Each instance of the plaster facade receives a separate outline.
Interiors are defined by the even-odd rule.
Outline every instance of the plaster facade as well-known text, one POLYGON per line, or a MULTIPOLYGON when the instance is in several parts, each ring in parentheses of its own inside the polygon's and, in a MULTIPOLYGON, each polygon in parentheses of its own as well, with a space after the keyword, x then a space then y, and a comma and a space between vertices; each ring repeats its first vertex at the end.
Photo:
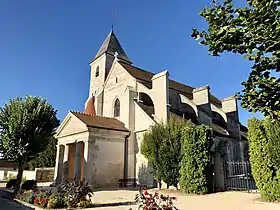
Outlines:
MULTIPOLYGON (((167 70, 155 74, 138 68, 132 65, 116 38, 115 34, 111 32, 102 45, 97 55, 90 64, 90 83, 89 96, 86 105, 94 98, 94 108, 97 116, 109 120, 113 119, 123 123, 123 128, 117 130, 97 123, 94 127, 82 121, 70 112, 57 131, 58 145, 56 172, 55 180, 59 183, 75 176, 89 181, 96 186, 116 186, 120 178, 136 178, 139 183, 154 186, 154 181, 151 174, 152 168, 140 152, 140 147, 143 135, 154 123, 161 121, 167 121, 171 115, 191 120, 196 124, 205 124, 212 126, 217 136, 229 142, 236 142, 234 148, 246 142, 246 131, 240 132, 244 127, 239 122, 236 98, 232 97, 220 100, 213 96, 209 86, 194 88, 171 80, 167 70), (79 142, 83 142, 78 148, 79 142)), ((232 160, 236 158, 229 151, 228 158, 232 160)), ((241 157, 241 152, 236 156, 241 157)))

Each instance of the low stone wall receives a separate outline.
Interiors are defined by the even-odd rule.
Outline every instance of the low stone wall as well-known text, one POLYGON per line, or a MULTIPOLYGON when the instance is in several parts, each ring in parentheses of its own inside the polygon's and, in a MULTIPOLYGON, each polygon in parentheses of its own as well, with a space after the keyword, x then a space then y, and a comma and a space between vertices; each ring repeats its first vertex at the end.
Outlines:
MULTIPOLYGON (((55 168, 35 168, 35 170, 33 171, 24 170, 23 173, 23 177, 27 178, 25 179, 28 180, 37 180, 37 182, 53 182, 54 178, 54 172, 55 168)), ((6 169, 8 170, 3 169, 5 170, 0 170, 0 180, 5 180, 10 176, 17 176, 17 170, 12 170, 6 169)))
MULTIPOLYGON (((31 180, 35 179, 35 171, 30 171, 24 170, 23 173, 23 177, 27 178, 25 179, 27 180, 31 180)), ((7 171, 6 173, 6 177, 5 176, 4 175, 3 180, 5 179, 7 177, 12 176, 17 176, 18 172, 16 171, 7 171)))
POLYGON ((52 182, 54 179, 54 174, 55 168, 35 168, 35 172, 36 176, 35 179, 36 177, 37 182, 52 182))

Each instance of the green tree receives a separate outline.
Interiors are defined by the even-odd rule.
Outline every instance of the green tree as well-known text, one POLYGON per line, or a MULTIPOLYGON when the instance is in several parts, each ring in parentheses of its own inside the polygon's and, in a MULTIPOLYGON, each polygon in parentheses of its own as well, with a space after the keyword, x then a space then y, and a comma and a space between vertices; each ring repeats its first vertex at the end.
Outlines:
POLYGON ((232 0, 225 0, 219 4, 217 0, 213 0, 212 6, 204 8, 200 14, 208 22, 208 30, 199 32, 197 29, 193 29, 192 37, 200 41, 200 44, 207 46, 210 54, 214 56, 218 56, 225 52, 231 52, 240 54, 253 63, 252 70, 247 81, 243 82, 244 89, 239 94, 242 100, 240 104, 251 112, 261 111, 265 116, 269 116, 273 119, 280 119, 280 80, 279 76, 280 66, 280 0, 250 0, 244 1, 245 7, 235 8, 232 0))
POLYGON ((181 158, 181 139, 183 127, 186 126, 186 121, 174 118, 170 118, 167 123, 157 123, 151 127, 150 131, 145 133, 141 145, 141 152, 153 166, 153 172, 156 179, 160 184, 162 180, 169 186, 177 186, 179 179, 179 174, 181 158))
POLYGON ((252 169, 252 173, 255 180, 258 188, 261 194, 262 199, 269 201, 280 201, 280 169, 279 165, 280 159, 280 122, 273 122, 268 118, 264 120, 260 120, 255 118, 251 118, 248 123, 249 130, 248 134, 249 146, 250 160, 252 169))
POLYGON ((45 150, 39 153, 37 158, 34 159, 30 161, 27 165, 27 169, 29 170, 33 170, 36 168, 50 167, 54 167, 55 166, 56 156, 56 149, 57 139, 52 136, 51 136, 49 140, 48 139, 49 143, 46 147, 45 150))
POLYGON ((0 150, 2 151, 4 158, 10 161, 18 163, 18 170, 17 181, 14 193, 18 192, 22 178, 23 170, 26 166, 28 162, 37 157, 37 155, 45 149, 49 142, 49 137, 53 135, 55 130, 59 124, 59 121, 56 117, 56 112, 51 105, 46 102, 48 101, 35 97, 28 96, 24 98, 26 99, 18 98, 11 100, 9 104, 5 104, 3 108, 0 108, 0 150))
POLYGON ((214 143, 213 139, 211 138, 212 134, 212 130, 208 126, 202 125, 197 126, 193 125, 188 125, 190 126, 185 127, 183 135, 182 150, 183 157, 182 157, 180 173, 180 187, 182 191, 186 193, 197 194, 203 194, 208 193, 213 191, 213 163, 212 161, 213 153, 211 150, 214 143))
POLYGON ((163 174, 161 170, 160 164, 159 149, 162 142, 162 140, 166 135, 166 131, 164 123, 157 123, 151 127, 150 130, 143 135, 143 139, 141 143, 140 150, 141 154, 143 154, 148 161, 153 167, 153 174, 156 180, 157 180, 160 184, 163 177, 163 174))
POLYGON ((165 131, 166 135, 164 139, 163 137, 158 151, 159 153, 159 159, 161 170, 163 175, 162 179, 167 185, 167 187, 172 186, 178 187, 177 186, 179 182, 180 174, 179 175, 181 158, 182 157, 181 152, 181 143, 183 131, 184 127, 191 123, 182 119, 178 119, 174 118, 171 117, 168 122, 165 126, 165 131))

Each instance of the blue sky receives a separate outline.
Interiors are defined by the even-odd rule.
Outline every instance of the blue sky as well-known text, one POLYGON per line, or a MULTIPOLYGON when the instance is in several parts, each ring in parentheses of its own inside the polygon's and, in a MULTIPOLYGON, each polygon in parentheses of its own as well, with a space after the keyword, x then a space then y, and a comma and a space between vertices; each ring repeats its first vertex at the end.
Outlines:
MULTIPOLYGON (((156 73, 166 69, 169 71, 171 78, 186 84, 197 87, 209 84, 212 92, 217 98, 223 98, 233 95, 242 89, 241 82, 246 79, 250 71, 250 64, 241 56, 226 54, 218 58, 209 56, 206 48, 200 45, 190 37, 192 28, 196 27, 201 29, 207 27, 204 21, 199 15, 199 11, 211 2, 211 0, 200 0, 192 1, 180 0, 176 1, 148 0, 137 1, 125 0, 114 1, 90 0, 78 1, 64 0, 58 1, 54 0, 42 1, 27 0, 23 1, 13 0, 0 0, 0 107, 11 98, 28 95, 44 97, 58 110, 58 117, 62 120, 69 110, 82 111, 88 95, 90 70, 89 63, 96 53, 105 38, 110 31, 111 25, 115 23, 115 32, 124 49, 135 65, 156 73)), ((253 115, 240 108, 240 119, 242 123, 247 124, 247 119, 253 115)))

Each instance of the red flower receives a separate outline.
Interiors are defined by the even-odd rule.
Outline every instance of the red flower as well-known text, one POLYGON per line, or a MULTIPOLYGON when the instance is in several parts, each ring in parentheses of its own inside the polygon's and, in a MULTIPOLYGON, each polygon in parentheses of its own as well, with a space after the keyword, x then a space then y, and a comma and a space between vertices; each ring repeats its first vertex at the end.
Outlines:
POLYGON ((148 195, 150 194, 146 191, 145 190, 144 195, 148 195))

